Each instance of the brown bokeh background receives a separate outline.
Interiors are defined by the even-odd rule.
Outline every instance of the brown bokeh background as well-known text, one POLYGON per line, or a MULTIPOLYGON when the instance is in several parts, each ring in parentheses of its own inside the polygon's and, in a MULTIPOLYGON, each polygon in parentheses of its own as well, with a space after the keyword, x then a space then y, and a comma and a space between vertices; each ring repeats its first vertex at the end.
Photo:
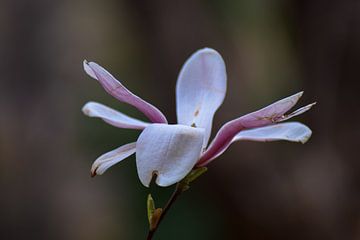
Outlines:
POLYGON ((305 145, 283 142, 263 143, 241 142, 232 145, 226 153, 210 165, 208 173, 197 181, 178 201, 161 226, 155 239, 360 239, 360 179, 359 146, 360 14, 360 2, 356 0, 337 1, 305 0, 208 1, 202 0, 169 1, 113 0, 55 0, 0 0, 0 110, 0 239, 144 239, 147 228, 145 201, 147 193, 152 192, 159 206, 164 204, 172 188, 145 188, 139 182, 133 157, 112 168, 105 175, 91 179, 88 173, 92 162, 99 155, 125 143, 136 140, 138 131, 115 129, 99 120, 85 117, 80 110, 83 104, 90 100, 99 101, 135 117, 144 119, 143 115, 127 105, 121 104, 105 93, 97 83, 85 75, 82 68, 82 59, 94 60, 104 66, 122 81, 131 90, 160 108, 167 115, 170 122, 175 122, 175 86, 177 75, 183 63, 190 54, 199 48, 212 47, 221 53, 227 65, 228 79, 228 92, 223 105, 215 117, 213 134, 224 122, 301 90, 306 91, 301 104, 318 101, 315 108, 297 119, 309 125, 313 131, 313 138, 305 145))

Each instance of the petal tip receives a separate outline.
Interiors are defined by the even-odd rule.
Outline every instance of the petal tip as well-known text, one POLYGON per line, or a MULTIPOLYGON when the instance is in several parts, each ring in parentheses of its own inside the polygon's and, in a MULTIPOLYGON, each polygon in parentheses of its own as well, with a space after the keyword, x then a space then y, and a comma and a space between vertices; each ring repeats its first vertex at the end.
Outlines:
POLYGON ((309 140, 312 135, 312 132, 309 128, 309 133, 304 136, 300 141, 303 145, 304 144, 309 140))
POLYGON ((88 71, 89 66, 89 62, 85 59, 83 61, 83 67, 86 72, 88 71))
POLYGON ((93 115, 93 111, 91 110, 92 108, 96 103, 91 101, 89 102, 88 102, 82 107, 81 111, 87 116, 92 117, 93 115))
POLYGON ((312 107, 318 103, 316 102, 314 102, 308 105, 311 107, 312 107))
POLYGON ((83 109, 81 109, 84 114, 88 116, 90 115, 90 111, 88 107, 88 103, 87 103, 81 108, 83 109))
POLYGON ((92 62, 88 62, 85 58, 83 61, 83 67, 85 72, 91 77, 95 79, 97 79, 96 75, 95 74, 90 65, 92 64, 92 62))
POLYGON ((162 174, 157 176, 155 181, 158 186, 163 187, 167 187, 172 185, 180 181, 182 179, 177 180, 170 178, 169 178, 162 174))
POLYGON ((161 187, 167 187, 172 185, 176 183, 175 182, 173 183, 174 182, 168 183, 170 182, 165 182, 158 180, 156 180, 156 184, 161 187))
POLYGON ((305 110, 302 112, 305 112, 309 110, 315 105, 318 103, 316 102, 312 102, 314 103, 309 104, 302 108, 305 110))
POLYGON ((100 174, 97 174, 98 166, 94 164, 93 164, 90 171, 90 175, 92 178, 98 175, 100 174))
POLYGON ((302 96, 303 96, 304 92, 305 91, 301 91, 293 95, 295 98, 297 102, 302 96))
POLYGON ((206 47, 203 48, 198 51, 211 52, 218 52, 212 48, 206 47))
POLYGON ((200 49, 194 53, 201 54, 213 54, 220 55, 215 49, 206 47, 201 49, 200 49))
POLYGON ((142 185, 148 188, 150 187, 150 183, 151 183, 153 178, 150 178, 150 180, 139 174, 138 174, 140 181, 142 185))

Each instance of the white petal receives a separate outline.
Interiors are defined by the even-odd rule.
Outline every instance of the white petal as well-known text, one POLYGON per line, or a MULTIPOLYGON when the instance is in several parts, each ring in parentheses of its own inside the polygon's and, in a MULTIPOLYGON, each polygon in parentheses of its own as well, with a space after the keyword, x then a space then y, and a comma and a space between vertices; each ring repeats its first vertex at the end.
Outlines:
POLYGON ((305 125, 298 122, 289 122, 285 123, 281 123, 264 127, 257 128, 249 130, 242 131, 235 136, 232 142, 242 140, 258 141, 262 142, 283 140, 295 142, 299 142, 304 143, 309 139, 312 133, 310 129, 305 125))
POLYGON ((91 168, 91 172, 92 176, 98 175, 102 175, 106 170, 115 164, 123 160, 136 152, 136 143, 134 142, 135 143, 130 143, 122 146, 116 149, 102 155, 98 158, 96 159, 91 168))
POLYGON ((92 117, 96 117, 100 118, 106 122, 116 127, 122 128, 135 129, 143 129, 150 124, 139 120, 135 119, 115 110, 108 107, 102 104, 95 102, 87 102, 82 109, 85 115, 92 117))
POLYGON ((143 185, 148 187, 154 174, 157 174, 156 183, 160 186, 169 186, 183 179, 191 170, 199 159, 203 143, 204 131, 203 129, 196 128, 180 125, 153 124, 144 129, 137 141, 136 160, 139 178, 143 185))
POLYGON ((178 123, 189 126, 194 126, 205 129, 205 136, 204 145, 206 145, 210 136, 213 117, 216 111, 222 103, 224 99, 226 91, 226 73, 225 64, 219 53, 212 49, 206 48, 194 53, 186 62, 182 68, 178 78, 176 89, 177 115, 178 123))

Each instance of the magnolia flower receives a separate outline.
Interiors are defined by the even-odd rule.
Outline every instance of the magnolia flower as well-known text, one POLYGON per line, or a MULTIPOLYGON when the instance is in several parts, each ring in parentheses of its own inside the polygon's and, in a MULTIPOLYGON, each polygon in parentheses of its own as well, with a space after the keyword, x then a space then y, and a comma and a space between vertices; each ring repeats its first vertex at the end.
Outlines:
POLYGON ((156 183, 160 186, 168 186, 180 181, 195 167, 206 166, 225 151, 231 143, 242 140, 259 141, 269 141, 284 140, 305 143, 311 135, 311 130, 306 126, 298 122, 281 123, 310 109, 313 104, 308 105, 288 114, 286 114, 297 102, 303 93, 301 92, 276 102, 264 108, 228 122, 222 126, 208 147, 208 143, 211 132, 213 116, 224 100, 227 82, 225 64, 219 53, 212 49, 206 48, 197 51, 187 60, 180 72, 176 87, 176 100, 177 124, 168 124, 166 117, 159 109, 132 93, 108 72, 96 63, 84 61, 84 69, 89 76, 97 80, 108 93, 120 101, 132 105, 144 114, 151 122, 146 122, 133 118, 96 102, 88 102, 82 109, 87 116, 100 118, 107 123, 119 128, 136 129, 142 131, 136 142, 126 144, 99 157, 92 165, 91 172, 93 176, 102 174, 113 165, 136 153, 136 162, 138 175, 142 184, 148 187, 154 175, 156 175, 156 183))

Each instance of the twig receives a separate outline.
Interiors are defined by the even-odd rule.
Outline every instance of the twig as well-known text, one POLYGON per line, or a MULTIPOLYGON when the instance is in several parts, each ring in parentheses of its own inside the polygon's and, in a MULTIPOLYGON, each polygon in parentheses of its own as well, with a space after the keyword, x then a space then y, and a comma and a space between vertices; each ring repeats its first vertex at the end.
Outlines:
MULTIPOLYGON (((194 168, 184 179, 177 183, 176 187, 175 187, 174 191, 163 209, 158 209, 162 212, 158 219, 155 223, 152 223, 151 218, 150 216, 149 218, 150 227, 147 236, 147 240, 152 240, 154 233, 157 231, 158 227, 168 211, 180 195, 183 192, 189 189, 190 188, 190 184, 200 176, 207 171, 207 167, 197 167, 199 168, 194 168)), ((155 209, 151 209, 150 212, 154 210, 155 209)), ((149 210, 149 204, 148 206, 148 212, 149 210)), ((149 195, 150 197, 151 199, 151 195, 149 195)), ((153 207, 151 208, 154 208, 154 204, 153 207)), ((149 202, 149 197, 148 200, 149 202)), ((156 208, 155 211, 157 210, 156 208)))
POLYGON ((163 209, 162 213, 159 219, 157 224, 154 229, 149 229, 147 237, 147 240, 152 240, 153 236, 161 222, 164 217, 173 204, 183 191, 184 185, 183 183, 179 182, 176 186, 174 191, 163 209))

